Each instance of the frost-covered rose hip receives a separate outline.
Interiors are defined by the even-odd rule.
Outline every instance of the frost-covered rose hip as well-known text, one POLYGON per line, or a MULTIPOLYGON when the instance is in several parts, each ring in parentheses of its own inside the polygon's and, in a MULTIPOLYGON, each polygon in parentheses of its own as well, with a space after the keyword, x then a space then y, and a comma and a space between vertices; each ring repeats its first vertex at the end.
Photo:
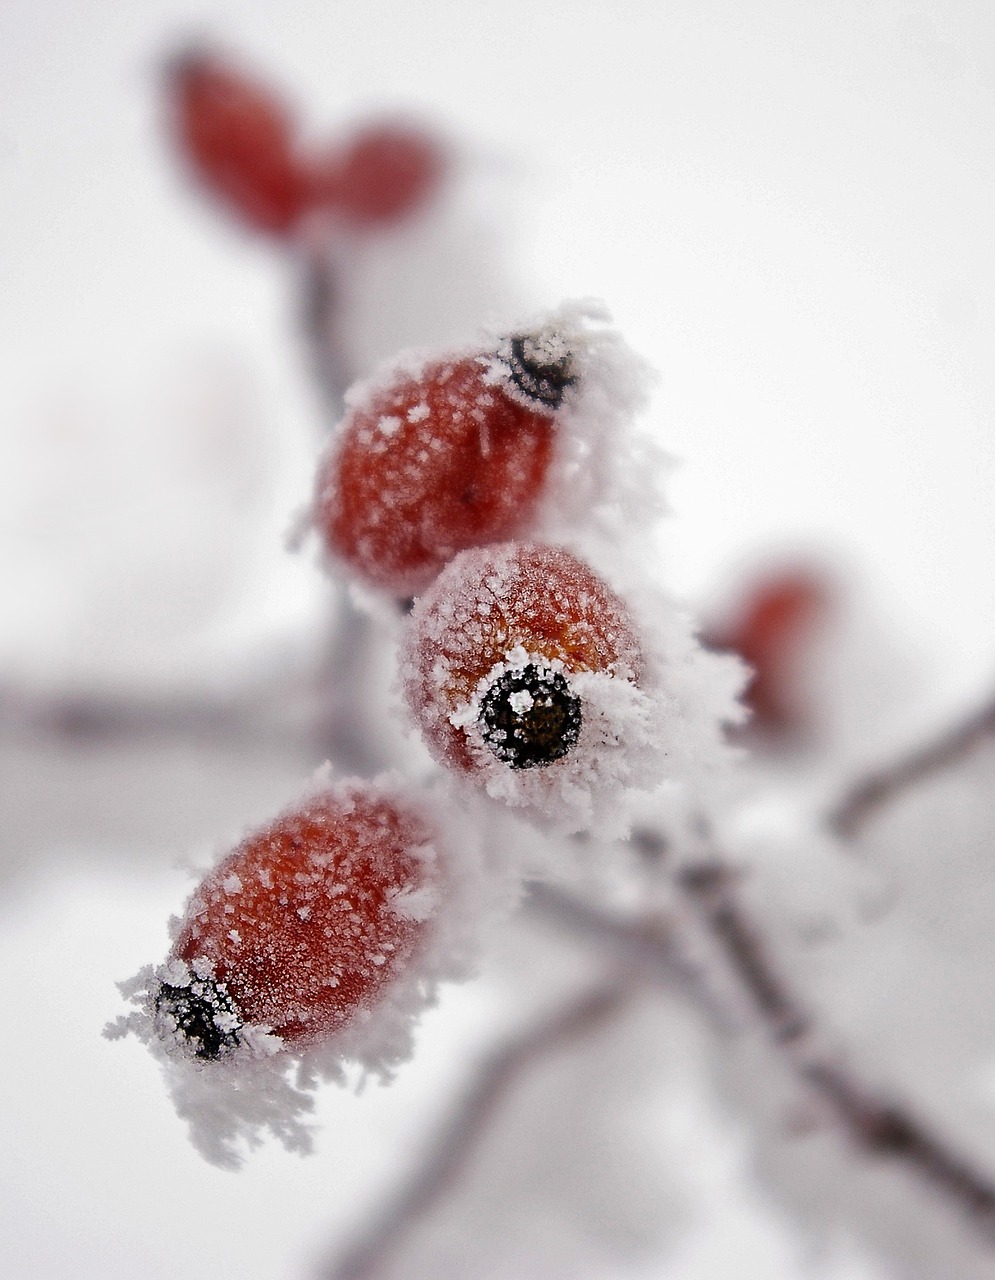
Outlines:
POLYGON ((189 899, 182 919, 172 923, 173 946, 164 964, 145 967, 119 987, 132 1008, 104 1029, 110 1040, 136 1035, 159 1061, 178 1112, 189 1124, 192 1141, 210 1161, 233 1168, 266 1131, 297 1152, 310 1148, 311 1095, 323 1080, 346 1081, 343 1065, 352 1063, 368 1077, 387 1081, 412 1051, 414 1025, 442 983, 468 977, 484 922, 514 903, 517 869, 485 858, 480 829, 460 816, 458 846, 450 810, 426 789, 412 791, 396 776, 329 784, 325 767, 303 797, 266 826, 250 834, 207 875, 189 899))
POLYGON ((644 671, 643 653, 629 612, 619 596, 585 563, 561 547, 532 543, 508 543, 461 552, 443 571, 410 615, 402 652, 402 679, 405 698, 430 750, 439 761, 511 803, 538 808, 553 817, 576 816, 587 806, 578 799, 594 790, 631 781, 632 749, 644 747, 648 702, 640 684, 644 671))
POLYGON ((403 597, 421 591, 459 550, 524 535, 533 527, 554 454, 560 411, 576 378, 573 355, 558 332, 546 331, 504 338, 493 350, 477 351, 414 366, 402 364, 352 406, 319 470, 313 519, 330 552, 371 585, 403 597))
POLYGON ((218 1058, 238 1047, 248 1026, 265 1026, 289 1045, 309 1046, 344 1028, 361 1011, 370 1010, 386 987, 410 964, 424 941, 438 890, 440 871, 431 824, 418 807, 367 783, 354 782, 321 791, 247 838, 206 877, 189 902, 154 1001, 159 1032, 201 1058, 218 1058))

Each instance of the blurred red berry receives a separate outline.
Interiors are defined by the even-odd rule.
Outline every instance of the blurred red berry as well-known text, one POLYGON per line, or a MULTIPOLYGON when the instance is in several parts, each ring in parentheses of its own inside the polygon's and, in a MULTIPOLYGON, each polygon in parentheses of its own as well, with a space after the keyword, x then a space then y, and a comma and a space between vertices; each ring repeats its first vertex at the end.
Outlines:
POLYGON ((628 612, 620 598, 582 561, 561 547, 513 543, 465 551, 444 569, 428 593, 414 605, 401 659, 405 697, 432 753, 445 764, 471 775, 498 760, 514 770, 549 766, 570 753, 579 740, 584 714, 584 699, 574 686, 579 673, 599 673, 638 681, 644 663, 628 612), (476 713, 468 720, 467 707, 476 713))
POLYGON ((554 335, 516 336, 501 343, 499 350, 433 362, 413 372, 401 367, 351 409, 319 470, 314 518, 329 550, 370 584, 403 597, 421 591, 459 550, 527 534, 534 524, 554 450, 557 412, 573 379, 571 355, 554 335))
POLYGON ((290 1044, 310 1044, 335 1032, 372 1004, 415 954, 423 937, 438 874, 432 851, 433 829, 417 807, 386 796, 366 783, 347 783, 314 796, 248 837, 207 876, 190 899, 170 959, 166 974, 186 973, 187 981, 163 980, 156 1000, 159 1022, 201 1057, 214 1058, 237 1046, 243 1024, 264 1024, 290 1044))
POLYGON ((344 149, 312 163, 310 179, 313 203, 334 207, 346 220, 360 226, 396 222, 411 214, 431 197, 441 181, 446 165, 444 152, 436 142, 418 129, 402 124, 381 123, 367 126, 359 131, 344 149))
POLYGON ((742 699, 752 711, 751 728, 781 736, 810 728, 811 708, 804 692, 804 671, 814 637, 830 608, 831 589, 825 578, 808 568, 792 568, 771 574, 754 585, 731 622, 705 636, 712 647, 736 651, 753 670, 742 699))
POLYGON ((268 89, 256 83, 240 70, 209 54, 192 51, 173 60, 169 66, 167 86, 174 133, 181 154, 203 187, 232 213, 253 229, 281 236, 292 228, 307 204, 307 180, 295 155, 293 119, 284 105, 268 89))

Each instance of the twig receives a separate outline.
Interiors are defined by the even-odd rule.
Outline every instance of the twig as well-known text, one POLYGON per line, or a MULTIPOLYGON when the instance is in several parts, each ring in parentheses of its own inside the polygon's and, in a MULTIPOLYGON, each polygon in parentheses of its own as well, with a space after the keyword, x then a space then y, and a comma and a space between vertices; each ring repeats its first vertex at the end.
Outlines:
POLYGON ((742 1028, 742 1020, 731 1015, 728 998, 714 990, 704 969, 687 955, 679 944, 680 931, 676 923, 668 919, 625 919, 547 884, 532 884, 525 910, 597 945, 615 964, 634 967, 644 979, 676 989, 708 1014, 716 1030, 723 1033, 742 1028))
POLYGON ((788 1044, 801 1038, 809 1029, 809 1019, 793 994, 768 960, 765 947, 758 931, 742 910, 734 893, 734 874, 715 857, 683 870, 677 879, 709 927, 710 931, 776 1043, 788 1044))
POLYGON ((824 1099, 831 1103, 853 1139, 875 1155, 902 1159, 970 1215, 991 1244, 995 1244, 995 1186, 964 1158, 942 1143, 904 1110, 870 1094, 839 1066, 823 1061, 813 1060, 799 1065, 800 1072, 824 1099))
POLYGON ((370 1228, 327 1275, 329 1280, 372 1280, 383 1273, 413 1227, 444 1199, 459 1177, 492 1122, 498 1108, 518 1080, 548 1056, 599 1027, 621 1008, 627 997, 627 987, 611 981, 570 999, 564 1006, 492 1053, 478 1072, 467 1094, 460 1100, 435 1137, 434 1146, 416 1166, 410 1181, 403 1185, 370 1228))
POLYGON ((335 271, 321 227, 315 226, 301 245, 299 297, 299 322, 310 356, 313 374, 324 403, 329 426, 335 426, 343 413, 345 392, 352 380, 336 320, 338 309, 338 287, 335 271))
POLYGON ((0 689, 0 729, 61 741, 68 747, 98 746, 104 743, 169 740, 193 743, 215 742, 230 746, 278 746, 282 751, 307 748, 307 728, 299 728, 281 707, 271 706, 267 697, 234 696, 228 699, 192 696, 146 697, 110 691, 97 693, 66 690, 51 693, 8 687, 0 689))
POLYGON ((317 704, 321 709, 317 724, 317 738, 322 755, 330 759, 344 772, 369 777, 388 769, 392 763, 382 729, 376 718, 381 709, 371 705, 370 690, 375 683, 375 667, 382 638, 372 617, 353 603, 346 588, 339 588, 335 615, 329 627, 322 667, 316 691, 317 704))
POLYGON ((818 1039, 813 1022, 768 957, 761 934, 740 905, 735 894, 735 876, 717 857, 683 874, 680 883, 695 904, 778 1047, 786 1053, 794 1072, 810 1086, 830 1107, 851 1141, 877 1157, 895 1159, 924 1178, 970 1219, 990 1244, 995 1243, 995 1184, 968 1161, 928 1130, 907 1108, 882 1097, 854 1076, 818 1039))
MULTIPOLYGON (((777 1050, 785 1056, 792 1071, 829 1106, 848 1138, 873 1156, 897 1160, 930 1183, 972 1221, 989 1243, 995 1242, 995 1184, 928 1129, 907 1108, 881 1096, 857 1078, 819 1037, 817 1026, 770 959, 762 935, 736 898, 736 875, 715 855, 680 874, 679 884, 703 921, 777 1050)), ((671 919, 666 935, 648 928, 644 922, 622 920, 610 913, 545 886, 532 896, 547 916, 610 949, 615 958, 635 963, 648 975, 654 970, 666 980, 697 1000, 706 993, 709 1012, 723 1031, 738 1021, 729 1009, 716 1011, 715 987, 706 985, 699 967, 688 968, 675 939, 678 922, 671 919)))
POLYGON ((48 689, 0 685, 0 734, 51 742, 64 750, 77 751, 124 744, 141 749, 152 743, 197 747, 211 745, 235 751, 276 751, 301 757, 311 768, 328 758, 343 773, 372 777, 391 765, 364 695, 368 692, 378 639, 372 620, 351 604, 343 591, 335 624, 330 626, 326 654, 317 671, 236 689, 228 694, 145 695, 116 690, 48 689))
POLYGON ((833 831, 845 838, 854 838, 882 807, 896 800, 904 793, 933 774, 950 767, 966 756, 987 738, 995 735, 995 696, 985 705, 945 731, 932 741, 917 748, 890 764, 870 773, 853 784, 827 815, 827 823, 833 831))

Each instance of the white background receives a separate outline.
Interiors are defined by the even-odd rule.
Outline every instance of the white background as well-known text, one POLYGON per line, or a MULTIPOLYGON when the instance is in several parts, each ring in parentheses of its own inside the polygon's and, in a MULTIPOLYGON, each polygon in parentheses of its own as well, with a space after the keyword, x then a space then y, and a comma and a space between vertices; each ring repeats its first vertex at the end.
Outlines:
MULTIPOLYGON (((296 98, 315 137, 377 108, 411 108, 457 141, 475 217, 490 225, 513 293, 545 307, 567 296, 603 296, 628 339, 663 375, 651 418, 665 447, 685 460, 669 491, 676 515, 666 542, 666 574, 673 587, 707 600, 742 558, 779 544, 813 546, 846 562, 891 635, 922 663, 921 699, 938 707, 970 699, 992 674, 995 449, 992 426, 995 20, 987 3, 576 3, 359 2, 214 5, 7 0, 0 21, 0 575, 0 681, 145 686, 204 680, 278 640, 294 654, 324 591, 309 561, 286 561, 279 538, 306 493, 319 413, 293 336, 289 265, 267 245, 237 234, 186 187, 163 141, 156 68, 178 41, 203 34, 234 50, 296 98), (227 425, 205 445, 192 425, 218 395, 227 425)), ((211 776, 183 761, 74 763, 10 748, 0 805, 9 840, 9 901, 0 918, 6 1000, 2 1178, 11 1276, 294 1276, 349 1215, 332 1131, 311 1163, 266 1150, 238 1180, 202 1167, 135 1048, 103 1045, 98 1027, 117 1011, 112 983, 155 955, 186 883, 171 863, 267 812, 302 762, 261 760, 211 776)), ((725 1260, 685 1261, 674 1276, 743 1276, 752 1249, 759 1276, 797 1275, 791 1235, 741 1178, 699 1240, 716 1240, 716 1220, 735 1223, 725 1260)), ((339 1123, 372 1134, 363 1166, 344 1185, 373 1187, 419 1091, 415 1076, 384 1104, 328 1103, 339 1123)), ((470 995, 456 994, 451 1019, 427 1035, 424 1071, 451 1070, 482 1029, 470 995)), ((377 306, 388 307, 390 277, 379 274, 377 306)))

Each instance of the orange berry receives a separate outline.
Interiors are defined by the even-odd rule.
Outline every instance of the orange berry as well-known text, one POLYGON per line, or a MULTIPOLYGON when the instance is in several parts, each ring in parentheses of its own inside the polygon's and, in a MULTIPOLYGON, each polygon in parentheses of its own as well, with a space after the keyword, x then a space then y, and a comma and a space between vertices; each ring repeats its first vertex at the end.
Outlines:
POLYGON ((206 53, 194 51, 174 59, 168 69, 167 85, 176 141, 183 157, 207 191, 253 229, 281 236, 291 229, 305 207, 308 193, 306 179, 294 154, 294 125, 290 113, 268 89, 255 83, 241 71, 206 53))
POLYGON ((593 675, 638 681, 644 661, 627 610, 620 598, 583 562, 562 547, 513 543, 462 552, 441 574, 412 612, 401 660, 405 697, 431 751, 442 763, 470 775, 506 768, 516 771, 549 767, 569 756, 581 739, 588 699, 582 676, 593 675))
POLYGON ((214 1059, 236 1048, 244 1024, 265 1025, 289 1044, 309 1045, 340 1030, 361 1010, 366 1010, 413 959, 424 940, 440 872, 432 851, 433 829, 423 813, 409 802, 400 802, 365 783, 351 782, 316 794, 248 837, 207 875, 189 902, 156 997, 157 1021, 166 1034, 183 1041, 196 1056, 214 1059))
POLYGON ((554 452, 557 431, 556 416, 574 379, 571 355, 557 335, 541 334, 506 338, 495 350, 435 361, 416 369, 398 368, 351 409, 319 470, 314 519, 329 550, 370 584, 402 597, 421 591, 459 550, 521 536, 534 527, 554 452))

